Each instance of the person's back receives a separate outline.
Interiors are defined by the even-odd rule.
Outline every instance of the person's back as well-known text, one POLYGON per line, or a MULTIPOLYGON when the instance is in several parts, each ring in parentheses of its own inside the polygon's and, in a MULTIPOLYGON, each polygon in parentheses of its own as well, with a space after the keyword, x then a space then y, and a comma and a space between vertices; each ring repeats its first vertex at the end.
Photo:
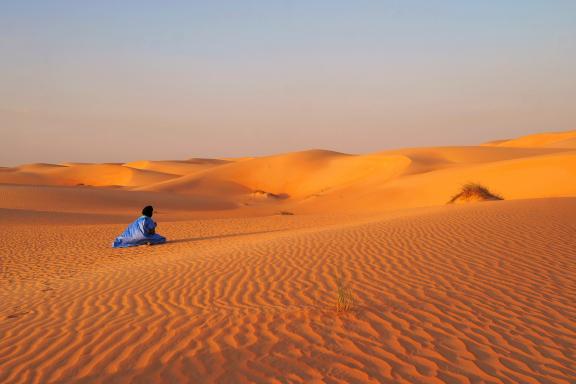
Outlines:
POLYGON ((153 206, 147 206, 142 211, 142 215, 129 225, 125 231, 119 236, 115 240, 113 244, 113 248, 118 248, 142 245, 147 244, 160 244, 166 242, 166 238, 160 235, 155 233, 157 225, 152 219, 153 211, 153 206))

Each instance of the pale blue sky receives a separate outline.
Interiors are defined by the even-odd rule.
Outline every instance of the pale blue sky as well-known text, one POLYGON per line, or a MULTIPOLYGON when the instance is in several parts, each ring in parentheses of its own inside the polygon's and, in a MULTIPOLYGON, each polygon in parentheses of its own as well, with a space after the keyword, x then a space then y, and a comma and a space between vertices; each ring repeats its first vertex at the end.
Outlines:
POLYGON ((409 146, 468 144, 542 131, 576 129, 576 1, 491 0, 487 1, 204 1, 0 1, 0 166, 29 162, 100 161, 258 155, 312 148, 323 148, 357 153, 409 146))

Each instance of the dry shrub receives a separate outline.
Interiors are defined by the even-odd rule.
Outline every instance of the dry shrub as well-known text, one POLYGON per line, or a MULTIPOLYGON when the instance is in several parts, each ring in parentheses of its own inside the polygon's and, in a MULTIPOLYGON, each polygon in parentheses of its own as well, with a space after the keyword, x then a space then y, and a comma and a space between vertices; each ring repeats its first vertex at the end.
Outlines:
POLYGON ((486 187, 478 183, 468 183, 463 185, 461 191, 452 197, 448 202, 449 205, 458 201, 482 201, 499 200, 503 200, 503 197, 497 194, 493 193, 486 187))

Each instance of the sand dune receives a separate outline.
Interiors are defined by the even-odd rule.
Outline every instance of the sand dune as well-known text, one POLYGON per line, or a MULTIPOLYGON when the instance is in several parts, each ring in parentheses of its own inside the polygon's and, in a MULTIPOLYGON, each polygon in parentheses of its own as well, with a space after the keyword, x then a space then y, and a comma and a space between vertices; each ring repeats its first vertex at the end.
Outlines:
POLYGON ((13 168, 5 168, 0 171, 0 183, 9 184, 57 185, 63 185, 74 186, 78 185, 101 186, 116 186, 131 187, 145 185, 171 179, 175 175, 145 170, 135 169, 114 164, 77 164, 63 165, 41 164, 29 164, 13 168))
MULTIPOLYGON (((483 183, 508 199, 539 198, 566 196, 576 196, 576 183, 572 182, 576 166, 575 152, 569 145, 576 137, 576 131, 556 133, 537 134, 475 147, 450 147, 410 148, 363 155, 354 155, 322 150, 313 150, 261 157, 220 160, 216 159, 194 159, 178 161, 139 161, 122 164, 30 164, 17 167, 0 169, 0 184, 115 187, 147 192, 149 197, 159 194, 159 201, 166 201, 169 195, 179 201, 185 196, 193 196, 196 201, 221 201, 224 206, 239 208, 246 215, 268 214, 280 210, 295 210, 299 212, 325 212, 378 211, 443 205, 467 182, 483 183)), ((119 207, 115 199, 121 195, 111 195, 110 207, 119 207)), ((77 208, 65 208, 68 213, 77 208)), ((106 206, 104 198, 99 203, 106 206)), ((5 208, 16 208, 8 204, 5 208)))
POLYGON ((169 219, 192 214, 196 215, 206 212, 213 216, 217 212, 234 209, 238 206, 235 202, 209 196, 188 196, 138 191, 132 191, 84 187, 79 188, 52 186, 0 185, 0 208, 36 211, 75 213, 106 214, 128 214, 132 216, 140 211, 144 205, 152 204, 158 207, 158 215, 169 219))
POLYGON ((575 131, 535 135, 470 147, 408 148, 361 155, 315 150, 260 157, 92 164, 74 163, 50 164, 36 163, 0 170, 0 383, 168 383, 183 382, 350 383, 575 383, 576 338, 576 166, 575 131), (111 242, 146 204, 155 205, 159 232, 171 240, 162 246, 111 249, 111 242), (465 204, 447 204, 467 182, 479 183, 505 199, 464 198, 465 204), (354 302, 350 311, 336 312, 339 284, 342 292, 352 292, 354 302))
POLYGON ((429 206, 439 206, 447 203, 450 198, 459 191, 462 185, 471 182, 477 182, 485 185, 506 199, 519 199, 547 197, 576 196, 576 152, 572 151, 483 163, 438 167, 433 171, 416 173, 412 172, 384 183, 378 180, 366 179, 359 183, 302 201, 292 208, 299 212, 320 212, 328 210, 370 212, 429 206))
POLYGON ((330 151, 312 150, 252 159, 226 165, 204 172, 140 188, 144 190, 159 191, 167 191, 183 193, 192 193, 199 190, 208 191, 213 194, 229 194, 236 195, 249 194, 255 191, 261 191, 293 198, 298 198, 321 192, 337 186, 345 185, 377 173, 380 180, 386 180, 400 173, 410 164, 410 160, 403 156, 383 156, 375 155, 355 156, 330 151))
POLYGON ((183 172, 186 167, 175 169, 174 162, 156 162, 131 164, 135 166, 160 167, 169 174, 117 165, 86 165, 68 166, 44 164, 26 165, 0 172, 0 180, 36 185, 28 187, 0 184, 0 189, 4 202, 0 201, 0 207, 9 208, 85 213, 90 212, 133 212, 147 201, 161 205, 171 213, 217 211, 221 217, 244 215, 250 216, 285 211, 300 213, 381 212, 399 209, 444 205, 465 183, 474 182, 483 184, 506 199, 519 199, 576 196, 576 152, 570 149, 548 148, 505 148, 484 146, 480 147, 449 147, 405 149, 366 155, 352 155, 326 151, 308 151, 223 163, 207 161, 208 165, 192 162, 191 173, 181 176, 174 172, 183 172), (72 188, 56 189, 39 185, 76 185, 79 180, 92 185, 124 185, 129 187, 116 191, 99 188, 72 188))
MULTIPOLYGON (((485 163, 551 154, 562 153, 567 149, 540 148, 525 148, 503 147, 477 146, 454 146, 449 147, 411 148, 380 152, 381 155, 400 155, 409 157, 417 168, 423 168, 425 171, 437 169, 447 165, 461 165, 485 163)), ((419 173, 417 169, 411 173, 419 173)))
POLYGON ((576 293, 574 262, 576 199, 543 199, 433 208, 367 219, 303 217, 272 217, 164 223, 163 231, 177 241, 166 246, 116 251, 108 248, 108 241, 122 226, 3 226, 2 253, 5 257, 0 294, 0 364, 0 381, 13 383, 164 382, 332 382, 571 383, 576 375, 572 359, 576 340, 574 300, 576 293), (355 311, 342 314, 335 313, 336 281, 339 277, 351 288, 356 298, 355 311))
POLYGON ((181 176, 191 174, 217 166, 229 163, 231 161, 214 159, 189 159, 191 160, 175 161, 150 161, 146 160, 140 161, 136 161, 123 164, 125 166, 136 169, 155 171, 161 173, 177 175, 181 176))
POLYGON ((514 139, 494 141, 484 144, 487 145, 505 147, 538 147, 561 148, 576 148, 576 130, 574 131, 556 132, 544 133, 529 135, 514 139))

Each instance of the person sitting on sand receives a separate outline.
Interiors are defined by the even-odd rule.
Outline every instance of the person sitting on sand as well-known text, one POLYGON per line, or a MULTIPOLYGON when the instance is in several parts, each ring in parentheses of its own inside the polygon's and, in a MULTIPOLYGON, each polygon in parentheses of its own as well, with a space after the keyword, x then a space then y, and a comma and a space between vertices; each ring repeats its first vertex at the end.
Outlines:
POLYGON ((157 225, 151 218, 153 214, 153 206, 146 206, 142 211, 142 215, 131 224, 128 227, 121 235, 116 238, 113 244, 113 248, 119 248, 135 246, 147 244, 149 245, 165 243, 167 238, 155 233, 157 225))

